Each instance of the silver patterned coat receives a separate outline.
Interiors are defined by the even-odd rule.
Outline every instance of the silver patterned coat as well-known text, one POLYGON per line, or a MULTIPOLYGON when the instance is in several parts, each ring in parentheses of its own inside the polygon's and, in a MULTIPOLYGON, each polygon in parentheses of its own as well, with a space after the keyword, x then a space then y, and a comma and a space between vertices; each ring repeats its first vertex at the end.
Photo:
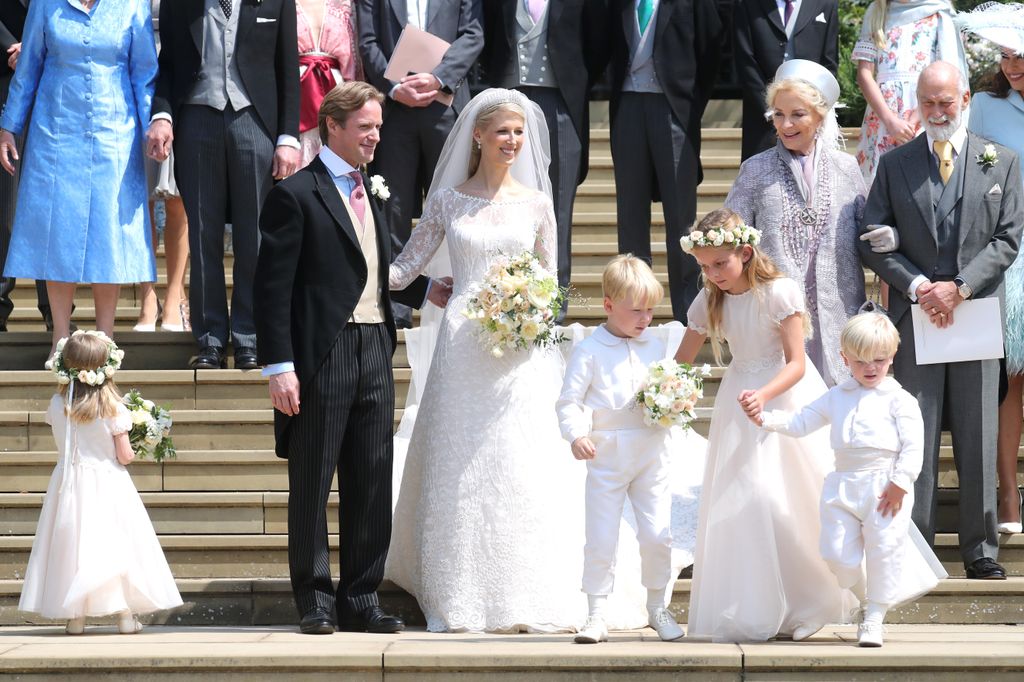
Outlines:
POLYGON ((845 323, 865 301, 864 275, 856 244, 859 223, 863 212, 867 190, 855 159, 841 150, 826 148, 820 144, 812 160, 811 186, 804 180, 799 160, 779 143, 775 147, 752 157, 743 163, 724 205, 740 215, 747 224, 762 231, 761 248, 785 274, 803 286, 814 331, 813 337, 807 340, 807 354, 828 385, 834 385, 850 375, 839 354, 839 338, 845 323))

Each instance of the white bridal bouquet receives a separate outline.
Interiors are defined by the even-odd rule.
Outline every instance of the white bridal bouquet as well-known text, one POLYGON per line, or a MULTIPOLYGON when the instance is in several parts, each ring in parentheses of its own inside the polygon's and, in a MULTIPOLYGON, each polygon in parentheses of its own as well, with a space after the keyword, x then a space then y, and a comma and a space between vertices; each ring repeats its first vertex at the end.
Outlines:
POLYGON ((169 411, 163 407, 155 405, 152 401, 143 398, 138 391, 133 389, 123 397, 123 402, 129 410, 133 424, 129 434, 131 445, 136 455, 141 458, 151 457, 155 462, 162 462, 165 458, 176 458, 176 451, 169 435, 172 421, 169 411))
POLYGON ((495 357, 502 357, 506 351, 548 346, 552 346, 565 340, 563 335, 554 331, 554 322, 567 291, 558 286, 557 278, 545 270, 534 253, 528 251, 515 258, 500 257, 491 267, 463 312, 466 317, 479 323, 478 335, 482 344, 495 357))
POLYGON ((648 377, 636 397, 637 404, 643 408, 645 424, 667 427, 678 426, 689 428, 691 423, 696 417, 696 404, 703 396, 703 377, 710 376, 710 366, 706 364, 698 370, 687 364, 681 364, 669 359, 650 363, 648 377))

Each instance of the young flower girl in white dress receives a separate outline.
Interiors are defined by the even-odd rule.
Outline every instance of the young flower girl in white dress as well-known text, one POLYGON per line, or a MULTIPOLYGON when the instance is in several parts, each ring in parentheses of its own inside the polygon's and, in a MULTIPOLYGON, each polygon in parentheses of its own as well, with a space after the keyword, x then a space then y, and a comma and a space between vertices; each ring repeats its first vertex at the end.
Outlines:
POLYGON ((818 504, 824 478, 832 466, 827 434, 815 434, 798 440, 760 431, 744 413, 769 408, 796 410, 826 391, 825 383, 806 356, 803 339, 809 328, 805 304, 799 285, 783 276, 756 247, 760 232, 743 225, 737 213, 722 208, 707 215, 692 233, 681 240, 683 248, 699 261, 706 284, 688 311, 688 328, 675 360, 691 364, 708 336, 718 357, 722 340, 727 340, 732 357, 715 399, 700 507, 687 636, 729 642, 766 640, 780 635, 804 640, 827 623, 841 622, 857 600, 841 587, 818 552, 819 521, 818 504))
POLYGON ((183 604, 150 520, 125 466, 135 458, 128 436, 133 422, 111 378, 119 366, 124 353, 101 332, 78 332, 58 346, 52 362, 61 390, 52 397, 46 415, 58 447, 59 459, 50 480, 42 508, 18 609, 55 619, 67 619, 67 634, 82 634, 86 618, 118 614, 118 631, 127 635, 143 629, 135 615, 176 607, 183 604))

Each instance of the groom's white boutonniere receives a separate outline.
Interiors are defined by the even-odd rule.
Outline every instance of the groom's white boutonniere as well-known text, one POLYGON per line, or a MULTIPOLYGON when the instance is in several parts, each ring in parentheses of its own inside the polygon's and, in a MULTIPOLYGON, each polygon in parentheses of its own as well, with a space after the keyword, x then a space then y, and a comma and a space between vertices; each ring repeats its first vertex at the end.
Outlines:
POLYGON ((376 174, 371 176, 370 177, 370 189, 372 194, 381 201, 386 201, 390 198, 391 192, 385 181, 382 175, 376 174))
POLYGON ((999 162, 997 150, 993 144, 986 144, 982 153, 976 155, 976 162, 984 168, 994 167, 999 162))

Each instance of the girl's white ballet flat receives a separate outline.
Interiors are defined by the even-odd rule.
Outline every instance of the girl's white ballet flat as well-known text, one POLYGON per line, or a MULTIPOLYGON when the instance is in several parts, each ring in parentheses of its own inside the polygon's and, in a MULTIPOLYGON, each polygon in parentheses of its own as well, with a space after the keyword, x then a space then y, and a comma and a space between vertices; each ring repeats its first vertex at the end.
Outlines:
POLYGON ((802 641, 807 639, 822 629, 823 625, 803 625, 794 629, 792 636, 792 641, 802 641))
POLYGON ((118 629, 121 634, 135 634, 142 631, 144 627, 133 614, 129 613, 120 615, 118 623, 118 629))
POLYGON ((73 618, 68 621, 65 630, 68 635, 79 635, 84 632, 85 622, 85 617, 79 617, 77 618, 73 618))

